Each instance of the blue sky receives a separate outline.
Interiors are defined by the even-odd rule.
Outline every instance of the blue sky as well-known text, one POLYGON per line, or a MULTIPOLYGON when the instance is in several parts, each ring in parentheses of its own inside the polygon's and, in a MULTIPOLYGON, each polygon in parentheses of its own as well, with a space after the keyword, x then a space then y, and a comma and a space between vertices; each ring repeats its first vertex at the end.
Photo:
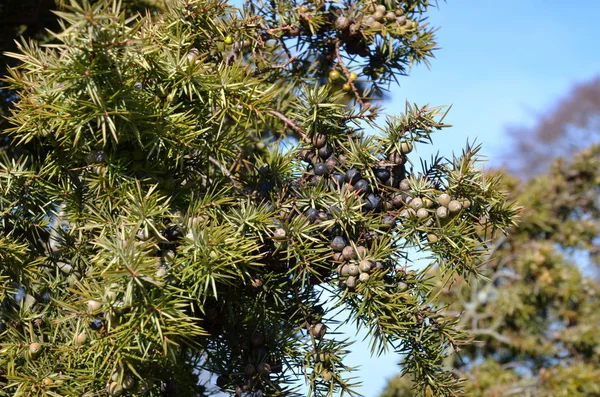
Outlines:
MULTIPOLYGON (((417 147, 417 153, 427 158, 437 151, 448 156, 461 150, 466 142, 476 140, 483 145, 482 153, 489 157, 491 165, 500 165, 498 154, 510 151, 505 136, 506 127, 511 124, 530 124, 535 120, 535 116, 550 106, 575 83, 585 81, 600 73, 600 45, 597 40, 600 36, 600 0, 581 0, 574 2, 559 0, 450 0, 429 11, 431 25, 440 27, 438 34, 439 49, 429 71, 425 66, 417 66, 409 77, 401 78, 399 87, 392 87, 392 98, 386 105, 388 113, 397 114, 402 111, 406 100, 422 105, 453 105, 446 121, 455 127, 438 133, 434 140, 434 147, 417 147)), ((385 385, 386 379, 399 372, 398 357, 392 354, 370 360, 367 343, 357 343, 346 364, 363 366, 356 376, 362 377, 363 387, 358 390, 367 397, 376 397, 385 385)))

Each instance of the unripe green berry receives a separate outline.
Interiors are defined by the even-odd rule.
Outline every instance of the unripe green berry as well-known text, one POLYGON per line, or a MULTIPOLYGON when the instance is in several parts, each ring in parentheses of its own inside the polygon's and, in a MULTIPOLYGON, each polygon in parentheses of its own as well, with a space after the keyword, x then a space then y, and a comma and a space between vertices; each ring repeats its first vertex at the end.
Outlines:
POLYGON ((74 343, 77 345, 83 345, 87 340, 87 335, 84 330, 82 332, 78 334, 75 338, 74 343))
POLYGON ((322 323, 317 323, 311 327, 309 332, 314 338, 319 339, 323 338, 327 330, 327 327, 322 323))
POLYGON ((224 43, 227 45, 229 45, 233 44, 233 37, 229 35, 224 38, 224 43))
POLYGON ((353 246, 346 246, 342 251, 342 252, 344 259, 348 261, 349 260, 356 258, 356 252, 353 246))
POLYGON ((376 8, 376 12, 378 12, 385 13, 386 11, 387 10, 385 5, 377 5, 376 8))
POLYGON ((389 161, 393 163, 394 164, 400 165, 404 164, 406 160, 404 156, 400 153, 394 152, 388 156, 389 161))
POLYGON ((335 26, 338 30, 343 30, 348 29, 348 28, 350 25, 350 21, 347 17, 343 16, 340 16, 336 19, 335 26))
POLYGON ((455 200, 449 201, 448 208, 451 213, 456 213, 462 210, 462 205, 459 201, 455 200))
POLYGON ((348 92, 352 90, 352 86, 348 83, 344 83, 342 87, 342 90, 348 92))
POLYGON ((428 217, 429 216, 429 212, 425 208, 421 208, 417 210, 417 214, 416 214, 419 219, 424 219, 428 217))
POLYGON ((95 300, 88 300, 87 305, 89 311, 92 312, 99 310, 101 307, 101 303, 95 300))
POLYGON ((340 77, 340 73, 336 70, 331 70, 329 73, 329 79, 333 81, 338 80, 340 77))
POLYGON ((444 207, 445 206, 441 206, 437 208, 436 213, 437 217, 441 219, 444 219, 448 217, 449 213, 448 208, 444 207))
POLYGON ((384 12, 378 11, 377 11, 372 15, 375 20, 375 21, 379 22, 383 21, 383 20, 385 16, 384 12))
POLYGON ((466 199, 465 198, 462 202, 463 207, 464 209, 468 209, 469 208, 471 204, 470 200, 466 199))
POLYGON ((360 272, 366 273, 370 271, 372 266, 372 265, 371 261, 364 259, 359 262, 359 268, 360 272))
POLYGON ((355 264, 349 264, 348 267, 348 272, 350 276, 355 276, 359 274, 360 272, 359 267, 355 264))
POLYGON ((356 277, 354 276, 349 276, 345 281, 347 288, 351 290, 355 288, 356 284, 356 277))
POLYGON ((286 235, 286 231, 282 228, 277 228, 273 233, 273 238, 277 240, 281 240, 285 239, 286 235))
POLYGON ((438 196, 438 203, 443 206, 447 207, 451 200, 451 196, 445 193, 443 193, 438 196))
POLYGON ((123 391, 123 387, 116 382, 117 381, 112 381, 107 387, 107 393, 111 396, 118 396, 122 395, 123 391))
POLYGON ((40 343, 36 342, 32 342, 29 346, 29 352, 31 357, 33 358, 37 356, 41 351, 42 350, 42 346, 40 343))
POLYGON ((421 198, 417 197, 410 201, 410 207, 415 210, 419 210, 419 209, 423 208, 423 202, 421 198))
POLYGON ((123 380, 122 385, 123 389, 128 390, 132 389, 135 385, 135 381, 133 377, 129 374, 125 374, 123 378, 123 380))
POLYGON ((401 143, 401 149, 400 149, 402 154, 407 154, 411 152, 413 148, 413 146, 411 142, 406 141, 401 143))
POLYGON ((431 233, 427 235, 427 238, 430 243, 435 243, 439 240, 438 239, 437 235, 431 233))
POLYGON ((358 76, 355 72, 351 72, 349 75, 349 79, 352 81, 356 81, 358 78, 358 76))
POLYGON ((357 252, 358 257, 362 259, 363 258, 367 255, 368 251, 366 247, 362 246, 358 246, 356 250, 357 252))

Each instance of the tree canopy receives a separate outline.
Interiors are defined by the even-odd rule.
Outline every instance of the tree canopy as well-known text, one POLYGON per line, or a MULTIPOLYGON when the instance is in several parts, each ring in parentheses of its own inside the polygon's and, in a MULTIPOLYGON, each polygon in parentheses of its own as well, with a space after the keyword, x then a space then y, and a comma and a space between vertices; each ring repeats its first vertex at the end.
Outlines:
POLYGON ((215 372, 219 388, 239 396, 298 395, 291 383, 305 379, 313 396, 352 394, 355 381, 343 358, 352 341, 337 339, 329 308, 346 308, 349 322, 368 330, 373 355, 391 348, 404 356, 404 368, 415 378, 416 390, 439 396, 458 395, 461 381, 443 366, 443 359, 465 341, 457 316, 446 316, 427 271, 435 265, 449 284, 477 274, 485 261, 487 238, 511 228, 516 209, 501 188, 501 178, 483 174, 477 147, 468 146, 454 158, 418 159, 412 148, 433 143, 435 132, 447 127, 445 108, 407 104, 404 113, 387 115, 370 100, 413 65, 429 61, 435 48, 434 29, 427 24, 428 0, 322 2, 248 1, 239 10, 220 0, 188 0, 169 3, 163 12, 139 14, 115 2, 72 1, 58 14, 60 27, 45 44, 23 39, 9 56, 18 61, 4 81, 15 94, 0 160, 1 393, 5 395, 173 395, 206 395, 206 385, 198 385, 198 371, 215 372), (409 252, 429 253, 430 268, 415 268, 409 252))

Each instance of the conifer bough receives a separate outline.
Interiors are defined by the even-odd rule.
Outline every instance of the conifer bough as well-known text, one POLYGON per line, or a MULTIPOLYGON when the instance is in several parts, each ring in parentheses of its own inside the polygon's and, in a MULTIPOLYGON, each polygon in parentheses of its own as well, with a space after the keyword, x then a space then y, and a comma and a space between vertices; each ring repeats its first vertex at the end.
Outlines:
MULTIPOLYGON (((369 102, 412 63, 427 62, 435 46, 432 29, 424 21, 428 1, 378 3, 363 1, 310 3, 249 1, 241 12, 217 0, 174 1, 162 14, 142 17, 105 0, 92 5, 74 0, 60 15, 63 29, 49 47, 23 41, 14 57, 22 62, 5 79, 18 94, 9 129, 1 132, 15 150, 2 152, 0 179, 0 296, 2 300, 0 385, 7 394, 201 396, 214 385, 199 385, 197 374, 203 370, 218 375, 217 387, 237 395, 303 395, 293 384, 301 375, 315 397, 351 392, 356 385, 344 360, 351 342, 336 339, 333 307, 346 307, 347 321, 367 329, 373 355, 390 348, 404 355, 404 369, 412 374, 419 390, 445 396, 458 393, 458 379, 441 369, 444 356, 463 342, 456 318, 444 318, 422 270, 411 265, 408 251, 427 250, 448 280, 477 272, 485 252, 479 231, 509 228, 514 210, 498 187, 498 179, 483 180, 475 148, 469 147, 453 160, 437 158, 418 164, 411 148, 432 142, 432 133, 445 127, 443 109, 407 105, 405 114, 391 115, 379 126, 373 121, 383 111, 369 102), (416 216, 425 203, 437 203, 441 193, 468 201, 471 205, 437 218, 416 216), (331 70, 338 71, 347 91, 329 80, 331 70), (367 125, 379 127, 381 135, 366 135, 367 125), (359 69, 370 71, 357 79, 359 69)), ((430 204, 429 214, 446 207, 430 204)))

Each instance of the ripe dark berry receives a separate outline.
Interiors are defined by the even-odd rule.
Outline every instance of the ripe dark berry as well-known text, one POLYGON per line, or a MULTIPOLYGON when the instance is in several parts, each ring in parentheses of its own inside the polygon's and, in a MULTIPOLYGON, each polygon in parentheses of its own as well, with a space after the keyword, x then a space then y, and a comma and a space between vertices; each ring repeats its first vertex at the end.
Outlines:
POLYGON ((222 375, 217 378, 216 383, 217 386, 223 389, 226 388, 229 382, 229 380, 228 376, 224 375, 222 375))
POLYGON ((268 174, 269 170, 269 165, 265 164, 266 165, 262 165, 259 169, 259 172, 262 176, 266 176, 268 174))
POLYGON ((332 155, 333 153, 333 149, 327 145, 325 145, 318 150, 318 154, 321 159, 326 159, 332 155))
POLYGON ((315 134, 312 139, 312 144, 315 148, 319 149, 326 145, 326 136, 322 134, 315 134))
POLYGON ((371 192, 371 189, 367 180, 363 179, 359 179, 354 185, 355 190, 359 193, 363 193, 366 194, 371 192))
POLYGON ((100 151, 96 151, 89 153, 86 157, 86 163, 89 164, 103 163, 105 160, 105 152, 102 150, 98 150, 100 151))
POLYGON ((309 221, 310 222, 312 223, 316 221, 318 217, 319 213, 319 211, 318 210, 313 208, 309 208, 306 212, 305 214, 309 221))
POLYGON ((259 332, 255 333, 254 333, 251 338, 251 342, 254 347, 260 347, 264 346, 265 342, 265 338, 263 334, 259 332))
POLYGON ((271 368, 270 364, 266 363, 260 363, 257 367, 257 371, 263 376, 269 376, 269 375, 271 372, 271 368))
POLYGON ((175 225, 167 227, 167 228, 164 233, 165 238, 169 241, 173 242, 179 240, 182 236, 183 238, 183 231, 179 226, 175 225))
POLYGON ((346 246, 346 242, 344 238, 341 236, 336 236, 332 241, 330 245, 334 252, 342 252, 345 246, 346 246))
POLYGON ((345 183, 346 179, 345 175, 339 173, 335 173, 333 176, 334 183, 335 182, 337 185, 341 186, 345 183))
POLYGON ((378 209, 382 203, 377 195, 370 193, 367 197, 365 202, 364 203, 364 208, 369 211, 378 209))
POLYGON ((102 321, 98 319, 94 319, 96 320, 91 321, 89 325, 92 330, 97 331, 101 329, 102 327, 102 321))
POLYGON ((324 163, 319 163, 315 165, 314 170, 315 175, 321 176, 326 175, 327 175, 329 171, 327 165, 324 163))
POLYGON ((376 168, 374 173, 376 177, 380 182, 385 183, 390 177, 390 170, 384 167, 380 167, 382 168, 376 168))
POLYGON ((354 168, 352 168, 346 172, 346 180, 352 185, 358 181, 362 178, 362 174, 361 173, 358 169, 354 168))

